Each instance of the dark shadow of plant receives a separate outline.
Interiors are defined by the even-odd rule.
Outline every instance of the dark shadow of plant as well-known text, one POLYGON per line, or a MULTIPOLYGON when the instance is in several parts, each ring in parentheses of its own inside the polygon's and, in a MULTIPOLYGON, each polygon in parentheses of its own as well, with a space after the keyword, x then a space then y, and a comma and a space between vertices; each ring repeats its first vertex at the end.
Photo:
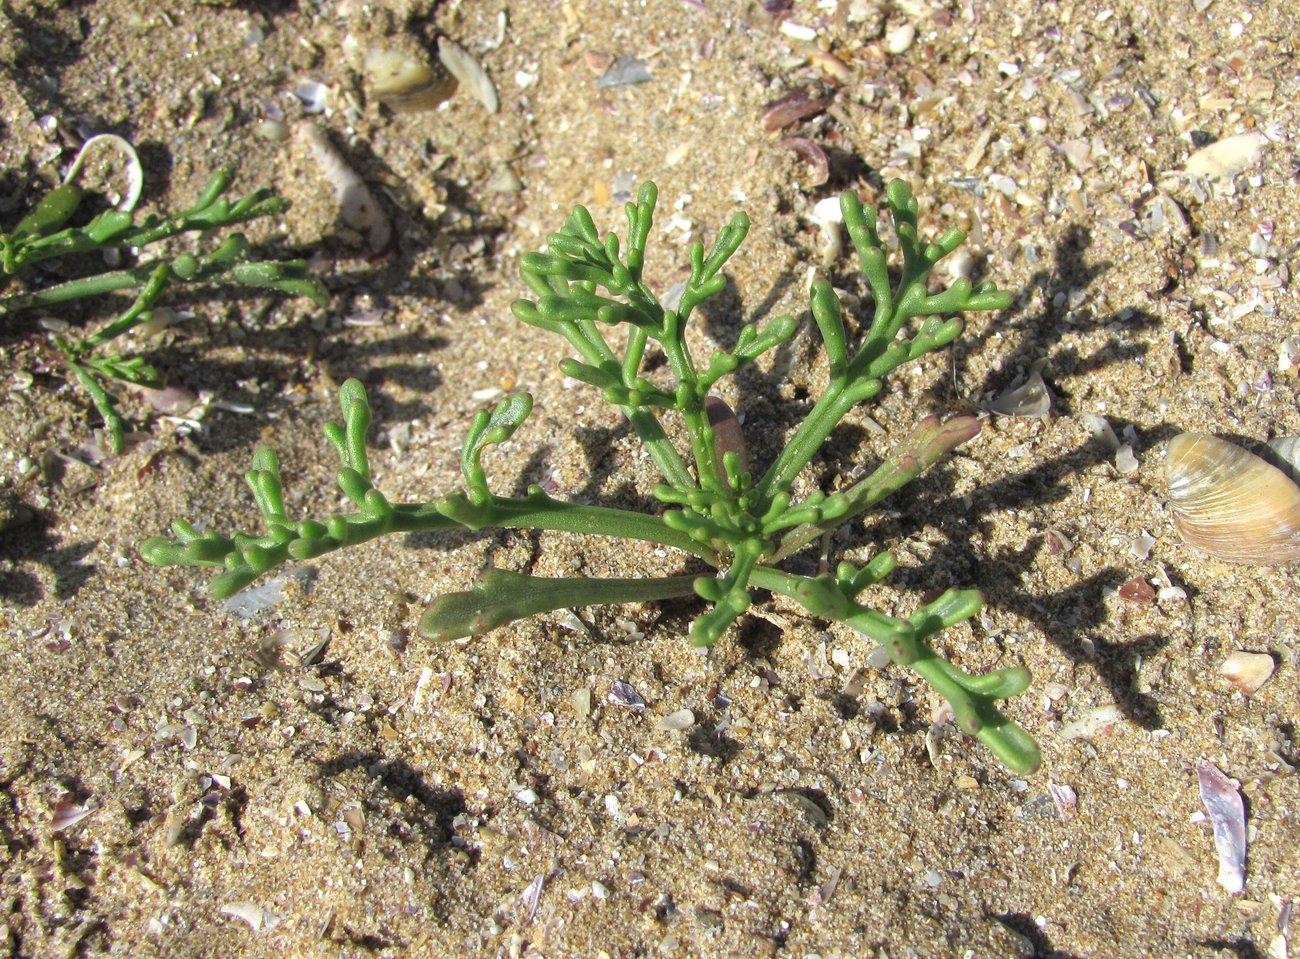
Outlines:
POLYGON ((45 597, 39 576, 21 569, 24 564, 31 563, 47 568, 54 577, 55 600, 64 601, 74 596, 95 573, 95 565, 82 562, 96 548, 93 542, 66 542, 53 532, 54 524, 39 514, 26 524, 0 533, 0 601, 29 608, 36 605, 45 597))
POLYGON ((1027 959, 1078 959, 1076 954, 1054 948, 1049 938, 1030 914, 1020 912, 993 914, 992 918, 1016 935, 1022 938, 1033 952, 1026 954, 1027 959))
POLYGON ((429 784, 420 771, 404 760, 389 758, 376 751, 349 751, 320 763, 321 777, 332 780, 359 773, 367 787, 365 804, 369 816, 381 822, 389 819, 388 832, 401 842, 413 835, 425 842, 429 858, 445 847, 452 836, 453 820, 466 809, 463 795, 459 790, 438 788, 429 784), (404 811, 398 817, 393 814, 394 805, 404 811))

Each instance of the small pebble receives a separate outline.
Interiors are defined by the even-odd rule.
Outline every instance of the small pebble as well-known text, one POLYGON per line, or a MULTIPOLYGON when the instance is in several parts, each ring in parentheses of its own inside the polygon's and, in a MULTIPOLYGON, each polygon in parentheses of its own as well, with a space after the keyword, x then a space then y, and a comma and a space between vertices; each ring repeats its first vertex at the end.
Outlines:
POLYGON ((693 725, 696 718, 690 709, 683 708, 675 711, 662 718, 656 728, 660 730, 684 730, 693 725))
POLYGON ((1275 669, 1273 657, 1265 653, 1252 653, 1238 650, 1229 655, 1219 667, 1219 672, 1243 693, 1248 696, 1256 692, 1269 680, 1275 669))
POLYGON ((495 170, 491 175, 485 185, 485 189, 489 192, 500 193, 514 193, 523 190, 523 183, 509 166, 503 165, 495 170))
POLYGON ((255 129, 256 134, 267 141, 279 143, 287 140, 290 132, 288 125, 281 121, 268 119, 259 123, 255 129))
POLYGON ((618 59, 597 79, 597 86, 601 88, 638 84, 650 81, 653 76, 647 64, 643 61, 633 57, 625 56, 618 59))
POLYGON ((328 93, 328 88, 325 84, 315 81, 310 80, 299 83, 294 90, 294 95, 302 102, 304 112, 311 114, 323 113, 327 109, 328 93))
POLYGON ((916 34, 915 26, 910 23, 906 23, 888 34, 886 41, 886 47, 891 54, 900 55, 906 52, 913 44, 916 34))

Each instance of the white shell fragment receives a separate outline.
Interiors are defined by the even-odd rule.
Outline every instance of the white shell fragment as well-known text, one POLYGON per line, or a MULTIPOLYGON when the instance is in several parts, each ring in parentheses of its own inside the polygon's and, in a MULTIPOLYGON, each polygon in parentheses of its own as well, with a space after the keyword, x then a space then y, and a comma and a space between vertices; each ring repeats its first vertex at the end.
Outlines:
POLYGON ((843 221, 842 211, 837 197, 829 197, 816 202, 808 218, 821 228, 820 260, 823 267, 829 267, 840 258, 842 251, 842 238, 841 225, 843 221))
POLYGON ((1116 471, 1122 475, 1127 475, 1136 471, 1140 465, 1131 444, 1123 443, 1116 452, 1114 460, 1116 471))
POLYGON ((1284 373, 1288 372, 1300 365, 1300 337, 1292 336, 1282 341, 1278 348, 1278 355, 1277 372, 1284 373))
POLYGON ((73 826, 94 812, 96 807, 89 804, 83 805, 64 800, 55 804, 48 827, 54 832, 58 832, 73 826))
POLYGON ((1089 709, 1080 717, 1064 725, 1058 734, 1060 740, 1091 739, 1108 734, 1122 721, 1122 715, 1118 706, 1111 704, 1089 709))
POLYGON ((1048 789, 1058 813, 1063 821, 1068 822, 1075 818, 1077 810, 1077 793, 1071 786, 1064 784, 1048 783, 1048 789))
POLYGON ((1118 451, 1120 444, 1119 440, 1113 428, 1105 417, 1097 414, 1085 413, 1080 417, 1084 423, 1088 427, 1094 438, 1103 443, 1111 450, 1118 451))
POLYGON ((1259 690, 1270 678, 1275 668, 1274 658, 1266 653, 1254 653, 1238 651, 1229 655, 1219 667, 1219 672, 1243 693, 1248 696, 1259 690))
POLYGON ((1051 395, 1038 369, 1034 369, 1023 383, 1005 391, 989 403, 989 408, 993 413, 1006 416, 1030 418, 1041 418, 1047 416, 1051 406, 1051 395))
POLYGON ((1234 444, 1206 434, 1183 433, 1169 441, 1166 462, 1167 489, 1176 527, 1190 546, 1224 561, 1262 565, 1284 565, 1300 560, 1300 487, 1279 469, 1234 444))
POLYGON ((491 113, 496 113, 499 109, 498 95, 491 79, 476 59, 461 47, 444 37, 440 37, 438 43, 439 60, 460 84, 491 113))
POLYGON ((254 932, 259 932, 264 929, 268 931, 275 929, 282 922, 282 918, 261 906, 255 903, 247 901, 239 901, 226 904, 219 907, 219 912, 230 917, 239 919, 247 923, 254 932))
POLYGON ((916 27, 910 23, 905 23, 888 34, 886 38, 886 48, 891 54, 900 55, 906 52, 912 45, 916 36, 916 27))
POLYGON ((1246 834, 1244 805, 1238 789, 1239 784, 1210 763, 1203 760, 1197 762, 1197 769, 1201 798, 1213 828, 1214 839, 1219 861, 1218 883, 1230 894, 1240 894, 1244 888, 1246 849, 1246 834))
POLYGON ((335 190, 339 205, 339 218, 345 225, 363 236, 372 254, 377 254, 387 249, 392 237, 392 229, 389 221, 370 190, 333 145, 325 131, 314 123, 305 123, 300 128, 302 136, 323 173, 335 190))
POLYGON ((88 156, 104 147, 112 148, 121 154, 124 160, 124 172, 126 179, 126 190, 114 200, 115 209, 126 212, 134 211, 143 189, 143 169, 136 150, 131 143, 119 136, 111 134, 102 134, 91 137, 84 142, 65 175, 62 182, 66 185, 74 181, 80 174, 88 156))
POLYGON ((306 80, 298 84, 294 90, 294 94, 302 104, 304 112, 308 114, 320 114, 327 110, 329 89, 325 84, 312 80, 306 80))
POLYGON ((1149 557, 1151 550, 1158 540, 1153 536, 1143 530, 1134 535, 1130 551, 1131 555, 1136 559, 1140 561, 1144 561, 1149 557))
POLYGON ((524 908, 527 922, 531 922, 535 918, 546 876, 538 873, 519 896, 519 901, 524 908))
POLYGON ((1199 149, 1192 153, 1185 166, 1185 171, 1188 175, 1212 179, 1228 179, 1243 171, 1252 164, 1267 141, 1266 137, 1257 130, 1224 138, 1199 149))

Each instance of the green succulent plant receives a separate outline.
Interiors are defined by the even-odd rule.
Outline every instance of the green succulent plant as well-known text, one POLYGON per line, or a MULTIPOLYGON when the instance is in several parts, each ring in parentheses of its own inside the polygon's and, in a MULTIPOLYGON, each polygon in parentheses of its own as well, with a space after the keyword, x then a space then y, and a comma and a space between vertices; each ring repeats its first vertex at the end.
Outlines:
POLYGON ((324 519, 293 520, 285 512, 278 461, 268 447, 258 448, 246 478, 265 520, 262 534, 203 532, 185 521, 142 545, 142 554, 151 564, 219 567, 210 592, 225 598, 288 560, 305 560, 388 533, 459 528, 557 530, 659 544, 695 558, 710 570, 701 574, 610 579, 542 577, 489 569, 471 590, 443 595, 422 615, 421 630, 435 640, 468 637, 546 610, 697 595, 709 605, 689 628, 692 643, 711 647, 750 606, 755 589, 784 594, 816 617, 841 622, 884 647, 894 662, 919 674, 951 704, 958 727, 985 743, 1007 767, 1022 773, 1038 768, 1041 754, 1032 738, 996 705, 1028 688, 1029 674, 1019 666, 972 676, 941 656, 929 642, 938 632, 974 616, 983 601, 975 590, 949 590, 908 617, 888 616, 858 601, 865 590, 891 573, 896 559, 884 551, 863 565, 845 562, 817 576, 788 571, 782 564, 832 530, 858 517, 980 431, 975 417, 924 418, 905 442, 869 475, 841 491, 795 496, 794 482, 851 408, 877 395, 892 370, 952 342, 964 329, 959 313, 1006 308, 1012 297, 994 286, 958 279, 935 293, 928 288, 934 266, 966 239, 957 229, 924 244, 917 234, 917 204, 907 184, 895 179, 885 197, 901 252, 898 278, 892 281, 876 214, 852 193, 842 194, 839 206, 872 295, 873 312, 862 333, 850 337, 840 300, 825 279, 811 285, 811 314, 829 359, 829 379, 808 415, 762 474, 751 472, 734 441, 736 427, 710 396, 715 383, 791 338, 799 324, 788 315, 742 329, 732 350, 717 349, 701 364, 692 355, 684 332, 698 305, 724 288, 722 269, 746 236, 750 221, 738 212, 707 251, 698 243, 691 248, 691 273, 677 306, 667 307, 643 280, 643 263, 657 198, 655 184, 645 183, 627 209, 627 237, 600 236, 587 209, 578 206, 542 252, 525 255, 521 274, 533 297, 513 303, 516 318, 563 337, 574 354, 560 365, 567 375, 596 387, 627 418, 663 477, 652 493, 665 508, 658 514, 562 501, 533 485, 523 497, 500 496, 490 488, 482 462, 483 451, 510 438, 532 411, 531 396, 519 392, 473 418, 461 455, 464 489, 425 503, 393 503, 372 485, 365 441, 372 414, 364 388, 353 379, 341 387, 342 423, 325 427, 342 463, 336 479, 354 510, 324 519), (685 454, 668 437, 661 416, 680 415, 690 444, 685 454), (671 383, 652 379, 645 373, 647 350, 661 350, 671 383))
MULTIPOLYGON (((125 445, 126 423, 107 384, 115 382, 157 389, 163 386, 161 373, 141 355, 124 355, 113 350, 114 341, 148 321, 164 292, 176 284, 227 284, 264 288, 306 297, 321 306, 330 299, 322 283, 307 272, 305 261, 266 261, 250 259, 250 243, 241 232, 228 233, 210 252, 157 256, 126 268, 105 271, 55 284, 0 296, 0 318, 27 309, 56 306, 77 299, 121 292, 133 293, 131 306, 93 332, 79 337, 54 336, 54 342, 69 373, 86 389, 104 421, 112 451, 120 453, 125 445)), ((37 264, 50 259, 94 252, 116 251, 118 260, 183 233, 217 231, 286 210, 288 203, 263 188, 233 201, 225 196, 236 174, 233 166, 220 167, 191 208, 166 216, 150 215, 137 224, 132 212, 116 209, 104 211, 80 226, 69 226, 87 197, 85 191, 71 180, 51 189, 10 232, 0 234, 0 291, 10 279, 30 275, 37 264)))

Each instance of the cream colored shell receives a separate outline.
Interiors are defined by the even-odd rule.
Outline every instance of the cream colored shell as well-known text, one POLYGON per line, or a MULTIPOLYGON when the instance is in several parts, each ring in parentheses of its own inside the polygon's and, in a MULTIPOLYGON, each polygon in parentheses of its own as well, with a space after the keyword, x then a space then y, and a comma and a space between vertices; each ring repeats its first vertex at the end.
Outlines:
POLYGON ((457 87, 457 81, 442 64, 397 49, 375 48, 367 55, 364 66, 367 91, 396 113, 409 113, 434 109, 454 94, 457 87))
POLYGON ((1234 444, 1206 434, 1186 433, 1174 437, 1167 446, 1166 469, 1168 495, 1176 527, 1190 546, 1224 561, 1262 565, 1282 565, 1300 561, 1300 487, 1279 469, 1234 444))

